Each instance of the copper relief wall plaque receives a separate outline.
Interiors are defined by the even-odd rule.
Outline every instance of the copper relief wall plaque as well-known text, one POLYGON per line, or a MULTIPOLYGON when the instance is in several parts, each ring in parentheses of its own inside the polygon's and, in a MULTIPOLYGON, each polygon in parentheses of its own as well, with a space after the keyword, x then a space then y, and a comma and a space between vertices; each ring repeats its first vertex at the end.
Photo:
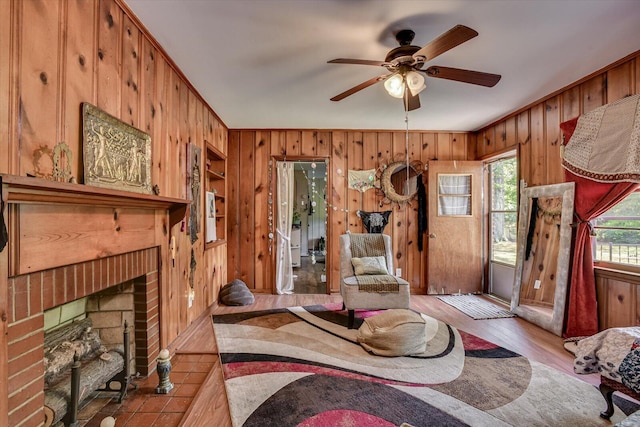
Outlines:
POLYGON ((151 140, 149 135, 123 122, 88 103, 83 103, 82 108, 84 171, 84 183, 88 185, 147 194, 152 194, 151 181, 151 140))

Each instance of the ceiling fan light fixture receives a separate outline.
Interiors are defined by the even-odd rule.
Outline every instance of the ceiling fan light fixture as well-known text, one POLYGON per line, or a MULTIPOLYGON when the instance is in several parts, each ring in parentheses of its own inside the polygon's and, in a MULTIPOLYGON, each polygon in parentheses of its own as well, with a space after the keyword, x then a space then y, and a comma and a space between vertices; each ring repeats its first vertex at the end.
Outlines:
POLYGON ((425 81, 424 77, 419 73, 415 71, 409 71, 406 76, 407 85, 412 95, 415 96, 426 88, 425 81))
POLYGON ((396 39, 400 45, 387 53, 384 61, 342 58, 327 61, 330 63, 367 65, 385 68, 389 73, 374 77, 347 90, 333 97, 330 101, 339 101, 379 82, 384 81, 384 86, 388 94, 396 98, 405 99, 405 111, 412 111, 420 107, 419 93, 426 89, 425 77, 432 77, 488 87, 494 87, 502 77, 500 75, 483 72, 447 67, 441 67, 433 65, 423 70, 424 64, 455 47, 479 35, 477 31, 463 25, 457 25, 422 47, 411 45, 415 33, 411 30, 402 30, 396 33, 396 39))
POLYGON ((405 86, 405 82, 403 76, 399 74, 396 74, 385 80, 384 86, 387 91, 392 97, 399 98, 403 98, 404 94, 405 86))

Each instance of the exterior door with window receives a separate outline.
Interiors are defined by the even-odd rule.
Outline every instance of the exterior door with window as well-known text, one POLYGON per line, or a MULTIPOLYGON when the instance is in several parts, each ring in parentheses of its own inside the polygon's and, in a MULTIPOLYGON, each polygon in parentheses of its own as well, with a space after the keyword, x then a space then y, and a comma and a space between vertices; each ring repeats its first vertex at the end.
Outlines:
POLYGON ((482 162, 470 161, 430 161, 428 167, 428 285, 429 293, 473 293, 482 291, 482 176, 482 162))
POLYGON ((487 165, 488 181, 488 226, 489 269, 488 274, 489 278, 488 293, 507 301, 511 300, 513 291, 517 248, 517 214, 518 204, 517 160, 515 156, 494 161, 487 165))

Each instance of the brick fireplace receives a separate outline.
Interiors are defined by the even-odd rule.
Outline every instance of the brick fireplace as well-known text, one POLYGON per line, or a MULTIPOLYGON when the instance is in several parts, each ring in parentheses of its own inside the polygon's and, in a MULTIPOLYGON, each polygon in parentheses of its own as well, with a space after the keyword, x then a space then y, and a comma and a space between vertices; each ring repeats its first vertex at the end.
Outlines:
MULTIPOLYGON (((156 358, 162 346, 169 344, 172 337, 166 327, 161 329, 162 306, 171 303, 168 266, 170 230, 183 219, 189 202, 181 199, 17 176, 0 175, 0 186, 5 206, 3 214, 8 233, 8 243, 0 255, 0 426, 40 427, 44 421, 44 344, 45 310, 49 320, 54 313, 51 309, 73 301, 78 302, 67 306, 82 306, 78 299, 105 291, 109 294, 116 288, 126 288, 129 308, 120 314, 121 318, 134 319, 129 331, 135 338, 135 350, 132 356, 136 372, 147 376, 156 369, 156 358)), ((95 309, 95 299, 86 300, 87 312, 95 309)))
POLYGON ((44 404, 44 311, 49 309, 127 282, 133 282, 134 322, 133 333, 135 337, 135 370, 146 376, 155 369, 155 361, 160 348, 159 325, 159 249, 154 247, 128 253, 17 276, 9 278, 8 289, 9 306, 8 315, 8 371, 9 425, 38 425, 44 418, 43 408, 44 404))

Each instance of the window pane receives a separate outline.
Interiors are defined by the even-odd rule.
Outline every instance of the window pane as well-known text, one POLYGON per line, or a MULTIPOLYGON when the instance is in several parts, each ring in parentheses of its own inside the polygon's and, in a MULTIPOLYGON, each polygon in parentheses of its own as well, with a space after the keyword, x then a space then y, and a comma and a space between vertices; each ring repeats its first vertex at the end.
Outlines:
POLYGON ((601 221, 616 220, 615 216, 620 220, 625 220, 623 221, 631 220, 635 222, 623 225, 620 222, 620 226, 625 227, 631 226, 632 227, 638 227, 640 219, 640 192, 634 192, 629 195, 622 201, 616 205, 599 218, 597 225, 606 225, 610 224, 601 221))
POLYGON ((491 180, 491 196, 492 210, 509 211, 515 211, 517 208, 517 196, 518 192, 517 179, 517 164, 515 158, 505 160, 496 162, 490 164, 491 180))
POLYGON ((469 195, 471 192, 471 175, 444 175, 440 174, 438 177, 438 182, 439 186, 438 190, 439 194, 464 195, 469 195))
POLYGON ((517 197, 518 193, 517 174, 517 162, 516 157, 499 160, 488 165, 490 182, 489 196, 490 200, 490 237, 489 251, 490 261, 515 266, 517 250, 517 197))
POLYGON ((640 193, 634 192, 628 196, 621 202, 592 222, 596 232, 592 241, 595 260, 635 265, 640 265, 640 193))
POLYGON ((438 174, 438 215, 443 216, 464 216, 471 215, 471 175, 464 175, 458 174, 452 175, 438 174))
POLYGON ((467 196, 439 196, 438 211, 438 215, 443 216, 450 216, 471 215, 471 197, 467 196))
POLYGON ((594 258, 598 261, 603 261, 636 265, 640 265, 640 242, 640 231, 618 230, 620 231, 610 230, 597 230, 596 236, 593 240, 594 244, 594 258), (617 238, 611 236, 615 233, 619 236, 624 235, 626 241, 634 241, 637 243, 623 243, 619 242, 617 238))
POLYGON ((515 266, 517 249, 516 245, 517 237, 517 216, 514 211, 509 213, 491 213, 492 236, 491 253, 491 260, 504 263, 515 266))

